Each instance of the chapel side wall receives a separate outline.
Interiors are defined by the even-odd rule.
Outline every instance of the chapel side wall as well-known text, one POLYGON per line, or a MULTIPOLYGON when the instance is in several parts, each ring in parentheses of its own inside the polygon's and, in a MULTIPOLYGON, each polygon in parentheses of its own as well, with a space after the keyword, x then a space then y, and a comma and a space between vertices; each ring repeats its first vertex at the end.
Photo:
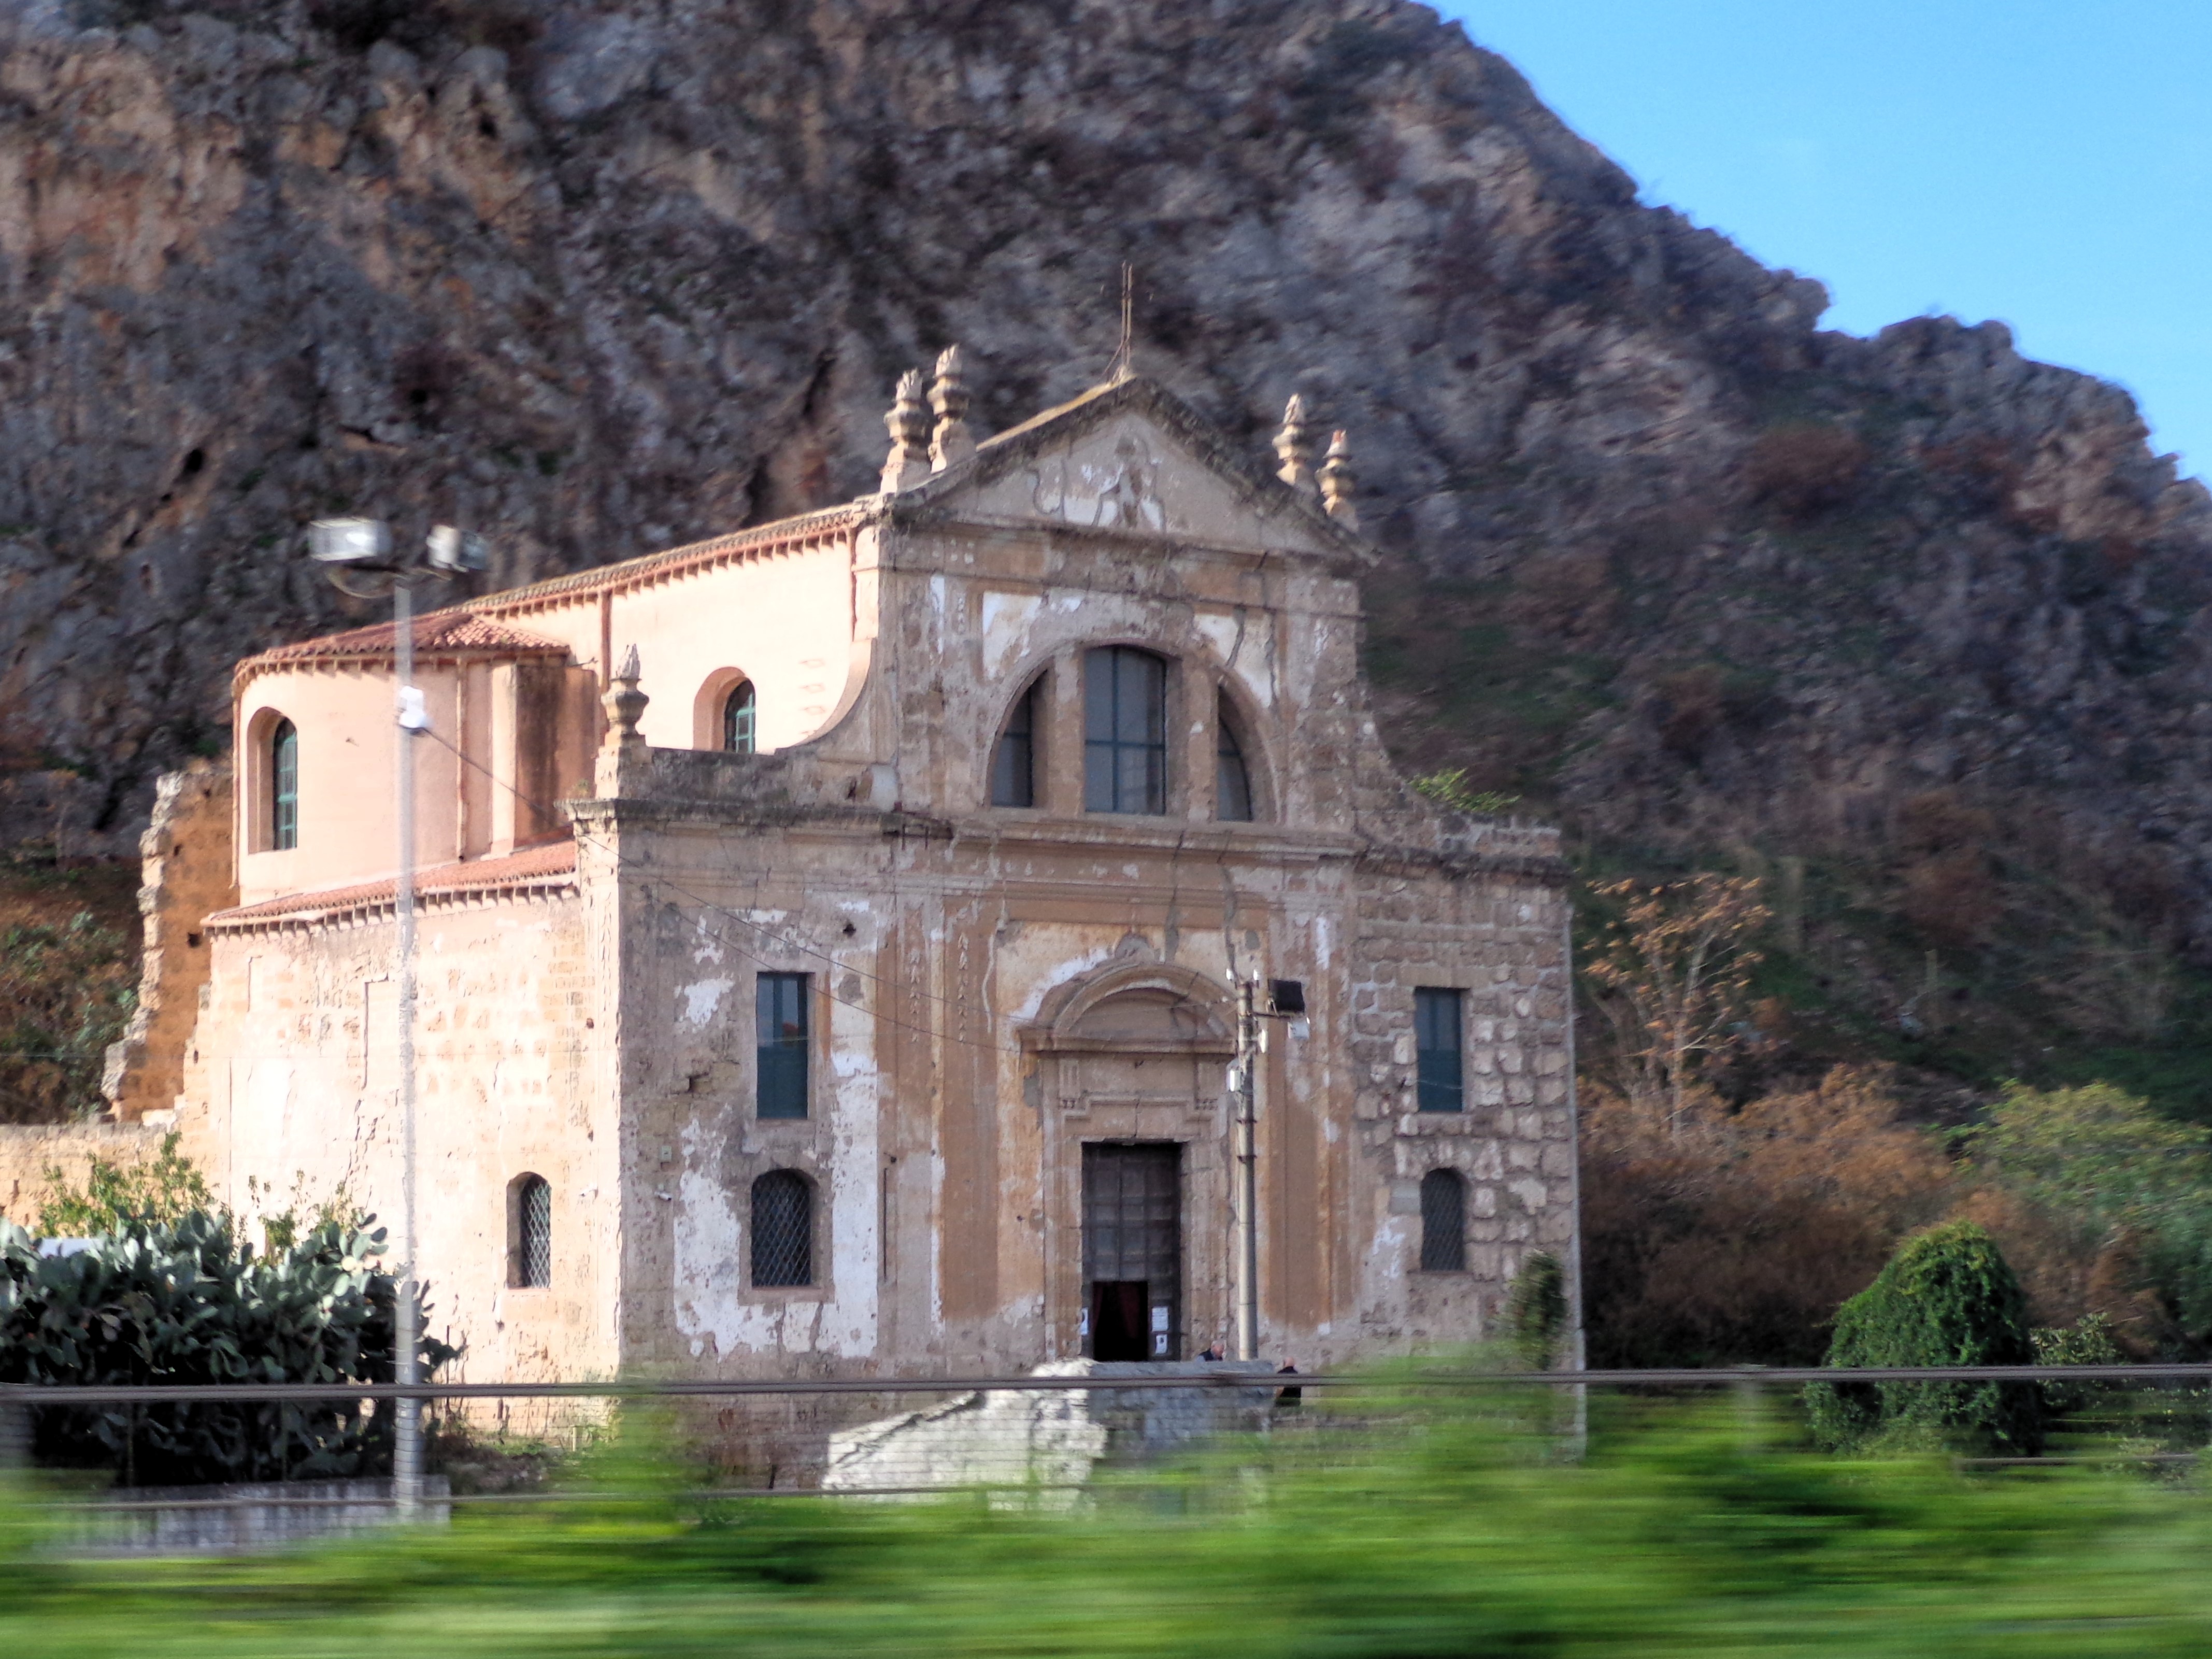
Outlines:
MULTIPOLYGON (((595 996, 580 903, 575 895, 540 890, 453 900, 426 895, 418 911, 417 1212, 433 1331, 466 1346, 455 1376, 483 1380, 604 1376, 614 1370, 619 1218, 617 1113, 592 1089, 595 996), (510 1285, 509 1183, 525 1172, 543 1176, 553 1188, 554 1278, 550 1289, 510 1285)), ((251 1215, 338 1194, 392 1227, 399 1215, 400 1127, 397 1096, 394 926, 388 908, 361 921, 293 921, 211 930, 214 974, 193 1047, 187 1106, 179 1117, 191 1146, 207 1147, 210 1182, 227 1202, 251 1215)))
MULTIPOLYGON (((391 878, 397 868, 396 734, 392 700, 393 672, 387 665, 276 667, 258 672, 240 689, 234 710, 238 887, 243 903, 317 889, 391 878), (290 719, 299 734, 298 842, 294 848, 276 851, 270 843, 266 744, 276 716, 290 719)), ((416 860, 422 868, 448 862, 460 856, 465 796, 458 760, 443 743, 416 739, 416 860)), ((417 672, 434 732, 451 735, 465 731, 460 704, 464 674, 451 663, 426 663, 417 672)))
POLYGON ((1403 1349, 1492 1335, 1507 1290, 1528 1255, 1540 1249, 1571 1256, 1577 1218, 1565 878, 1548 859, 1467 872, 1375 859, 1357 878, 1350 1058, 1357 1082, 1355 1115, 1369 1209, 1354 1206, 1338 1239, 1348 1281, 1358 1285, 1360 1326, 1403 1349), (1462 990, 1467 1109, 1454 1115, 1417 1110, 1413 991, 1420 986, 1462 990), (1431 1169, 1454 1170, 1466 1181, 1467 1270, 1462 1273, 1421 1272, 1419 1181, 1431 1169))

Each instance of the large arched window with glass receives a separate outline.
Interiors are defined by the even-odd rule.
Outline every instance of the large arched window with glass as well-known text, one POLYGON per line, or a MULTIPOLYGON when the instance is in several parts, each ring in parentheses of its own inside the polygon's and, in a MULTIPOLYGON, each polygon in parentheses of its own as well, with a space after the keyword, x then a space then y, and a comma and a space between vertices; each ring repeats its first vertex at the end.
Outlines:
POLYGON ((1153 653, 1132 647, 1115 647, 1091 650, 1085 657, 1085 811, 1158 815, 1167 811, 1166 663, 1153 653))
POLYGON ((1035 806, 1040 702, 1043 681, 1041 678, 1031 684, 1017 702, 994 749, 990 780, 990 804, 995 806, 1026 808, 1035 806))
POLYGON ((722 708, 722 748, 728 752, 750 754, 757 750, 757 691, 750 679, 738 681, 727 692, 722 708))
POLYGON ((270 846, 272 850, 289 850, 298 846, 299 781, 299 742, 296 728, 289 719, 280 719, 270 730, 268 757, 270 846))
POLYGON ((1251 822, 1255 817, 1251 776, 1235 714, 1225 694, 1218 697, 1217 730, 1216 817, 1223 821, 1251 822))

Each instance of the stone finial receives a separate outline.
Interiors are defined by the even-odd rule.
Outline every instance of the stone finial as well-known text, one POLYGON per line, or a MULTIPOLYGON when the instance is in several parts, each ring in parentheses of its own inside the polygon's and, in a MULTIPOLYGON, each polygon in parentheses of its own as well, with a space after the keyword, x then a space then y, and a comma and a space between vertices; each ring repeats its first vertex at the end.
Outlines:
POLYGON ((1280 462, 1277 476, 1294 489, 1309 493, 1314 489, 1314 476, 1309 465, 1308 416, 1303 397, 1294 394, 1289 398, 1281 427, 1273 442, 1280 462))
POLYGON ((932 471, 941 471, 975 453, 975 446, 964 419, 969 399, 963 380, 963 365, 957 344, 946 347, 937 361, 928 399, 937 419, 928 453, 932 471))
POLYGON ((602 700, 609 719, 606 747, 627 757, 641 757, 647 746, 639 728, 640 719, 651 699, 639 689, 641 670, 638 647, 630 645, 602 700))
POLYGON ((1350 448, 1347 432, 1340 429, 1333 433, 1323 465, 1319 469, 1318 480, 1325 512, 1350 529, 1358 528, 1358 512, 1353 498, 1357 478, 1349 460, 1350 448))
POLYGON ((894 494, 924 482, 931 473, 929 410, 924 402, 925 383, 920 370, 908 369, 896 383, 894 405, 884 418, 890 437, 890 448, 882 472, 880 488, 883 494, 894 494))

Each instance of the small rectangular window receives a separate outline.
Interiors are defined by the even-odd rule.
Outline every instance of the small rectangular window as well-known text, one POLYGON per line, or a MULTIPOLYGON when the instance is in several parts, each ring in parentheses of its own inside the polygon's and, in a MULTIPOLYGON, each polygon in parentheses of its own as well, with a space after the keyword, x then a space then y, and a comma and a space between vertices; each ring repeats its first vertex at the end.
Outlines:
POLYGON ((1417 988, 1415 993, 1418 1094, 1419 1110, 1425 1112, 1460 1112, 1464 1105, 1462 1048, 1462 992, 1454 988, 1417 988))
POLYGON ((808 1117, 808 974, 762 973, 757 982, 757 1115, 762 1119, 803 1119, 808 1117))

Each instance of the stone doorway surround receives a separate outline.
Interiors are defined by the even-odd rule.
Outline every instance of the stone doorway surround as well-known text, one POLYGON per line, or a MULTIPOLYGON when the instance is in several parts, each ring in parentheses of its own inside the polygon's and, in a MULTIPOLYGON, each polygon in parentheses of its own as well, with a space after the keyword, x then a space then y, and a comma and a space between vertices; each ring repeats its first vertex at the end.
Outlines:
POLYGON ((1225 1336, 1231 1312, 1227 1066, 1234 1054, 1233 1018, 1226 987, 1189 968, 1155 961, 1108 964, 1055 990, 1019 1039, 1034 1058, 1043 1115, 1045 1322, 1049 1359, 1077 1358, 1083 1349, 1083 1148, 1086 1143, 1176 1143, 1182 1147, 1182 1240, 1180 1347, 1192 1353, 1225 1336))

